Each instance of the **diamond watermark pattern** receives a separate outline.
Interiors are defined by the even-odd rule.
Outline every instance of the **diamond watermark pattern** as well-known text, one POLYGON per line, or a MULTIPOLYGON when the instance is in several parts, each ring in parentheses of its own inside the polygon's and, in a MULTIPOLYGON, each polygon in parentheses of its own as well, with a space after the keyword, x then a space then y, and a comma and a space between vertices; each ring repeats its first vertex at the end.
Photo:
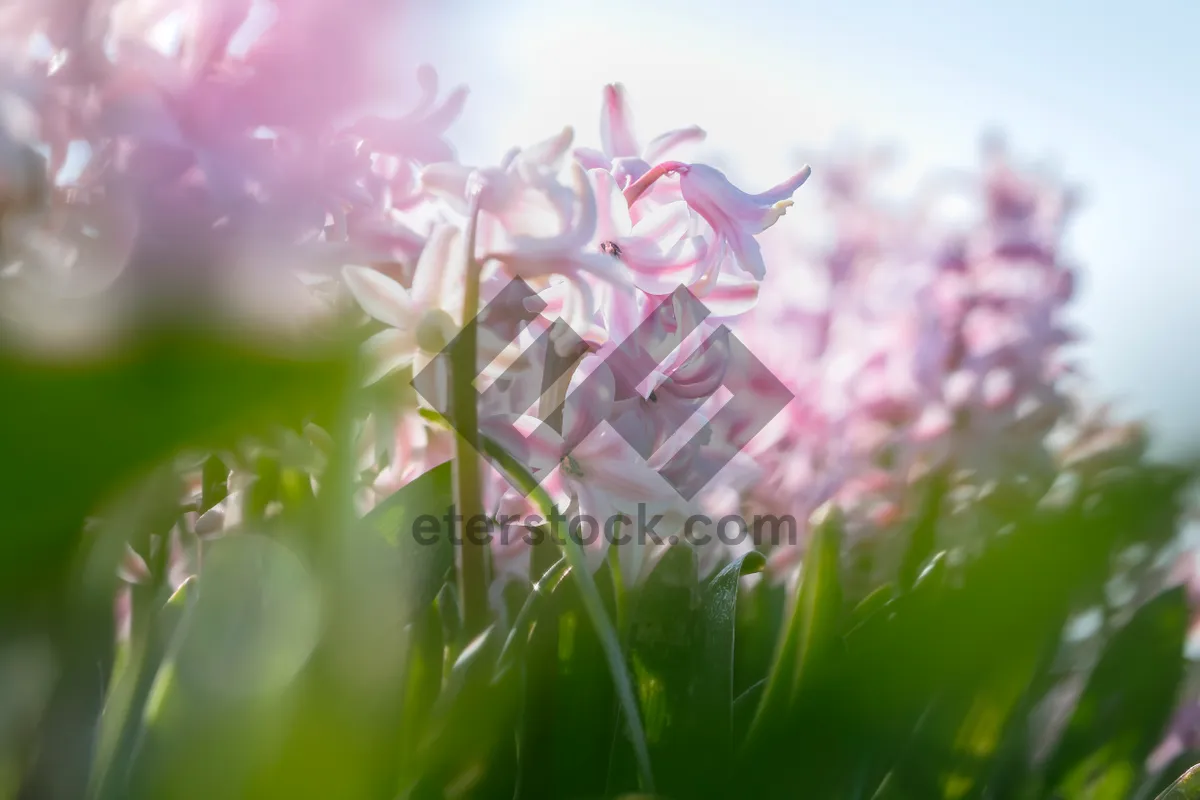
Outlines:
MULTIPOLYGON (((678 430, 724 387, 730 398, 657 471, 686 500, 690 500, 789 404, 794 395, 722 324, 712 332, 687 360, 671 369, 641 406, 644 414, 625 414, 606 422, 585 413, 572 435, 576 444, 603 422, 609 424, 644 460, 651 460, 664 442, 644 435, 648 424, 666 431, 678 430)), ((569 395, 541 409, 537 417, 543 429, 526 436, 510 423, 502 433, 504 442, 522 444, 538 433, 559 433, 567 401, 579 409, 598 408, 615 398, 641 397, 636 388, 666 363, 674 352, 710 316, 707 307, 682 285, 647 316, 633 332, 604 357, 609 371, 593 370, 569 395)), ((473 382, 503 353, 516 345, 523 330, 543 312, 548 304, 520 278, 512 280, 411 382, 417 392, 461 434, 469 434, 459 428, 448 385, 453 365, 469 361, 461 351, 472 338, 477 342, 473 382)), ((490 418, 489 410, 505 409, 510 417, 529 409, 572 373, 579 358, 589 350, 586 340, 560 319, 541 332, 484 390, 474 392, 480 419, 490 418)), ((557 466, 527 447, 518 454, 533 476, 544 476, 557 466)), ((569 462, 570 451, 558 454, 556 458, 569 462)))

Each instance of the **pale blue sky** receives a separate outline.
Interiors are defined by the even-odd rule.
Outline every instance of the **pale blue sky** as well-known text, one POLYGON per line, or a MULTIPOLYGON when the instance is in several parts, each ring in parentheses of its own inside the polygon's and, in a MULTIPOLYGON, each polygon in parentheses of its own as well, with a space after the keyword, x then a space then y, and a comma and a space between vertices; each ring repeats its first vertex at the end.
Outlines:
POLYGON ((508 146, 536 140, 570 122, 584 139, 595 141, 600 85, 622 80, 632 94, 642 135, 693 121, 709 129, 711 143, 734 157, 739 176, 751 183, 773 184, 797 145, 816 147, 842 131, 897 143, 914 164, 970 165, 981 130, 1000 126, 1023 155, 1050 158, 1086 189, 1087 204, 1072 234, 1073 253, 1086 267, 1076 319, 1089 338, 1085 361, 1101 395, 1117 399, 1125 411, 1147 414, 1169 450, 1200 442, 1200 360, 1189 347, 1200 335, 1200 167, 1196 142, 1200 124, 1200 2, 1153 0, 1138 2, 976 2, 872 0, 824 3, 765 0, 638 0, 466 2, 455 0, 425 6, 433 12, 420 22, 413 53, 438 65, 446 80, 468 82, 474 90, 465 115, 454 131, 464 161, 494 161, 508 146))

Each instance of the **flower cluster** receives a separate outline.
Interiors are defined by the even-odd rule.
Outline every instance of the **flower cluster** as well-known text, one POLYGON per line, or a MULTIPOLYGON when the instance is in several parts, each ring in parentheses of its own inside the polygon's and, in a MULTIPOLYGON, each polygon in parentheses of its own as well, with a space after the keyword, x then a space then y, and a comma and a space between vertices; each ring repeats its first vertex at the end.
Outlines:
MULTIPOLYGON (((734 456, 744 442, 710 436, 673 449, 668 442, 699 432, 711 419, 702 407, 720 388, 730 357, 720 326, 753 306, 767 268, 756 237, 782 217, 811 171, 804 167, 775 187, 757 194, 746 193, 710 165, 663 159, 676 147, 705 135, 695 127, 664 133, 643 150, 638 146, 623 86, 606 86, 602 111, 602 150, 573 148, 570 128, 537 144, 511 151, 498 167, 468 167, 449 160, 418 167, 416 197, 401 213, 430 220, 428 241, 410 273, 394 279, 375 269, 351 265, 343 270, 344 281, 365 312, 387 328, 367 341, 375 363, 369 382, 406 367, 419 375, 477 309, 463 308, 467 263, 478 264, 481 299, 509 334, 480 344, 484 381, 512 380, 514 369, 533 372, 519 385, 540 387, 547 360, 533 361, 521 355, 556 323, 565 323, 576 336, 556 338, 551 357, 568 362, 567 374, 547 396, 564 402, 560 423, 547 425, 534 407, 555 408, 528 390, 499 393, 481 407, 481 431, 511 446, 558 505, 598 520, 636 514, 640 503, 683 519, 690 508, 667 478, 684 479, 706 459, 734 456), (501 293, 517 278, 536 292, 540 313, 529 314, 529 297, 521 307, 505 308, 501 293)), ((411 455, 429 454, 424 469, 449 456, 448 448, 428 445, 442 433, 413 407, 395 421, 395 453, 408 453, 409 459, 391 459, 375 490, 388 492, 415 475, 411 455)), ((488 512, 521 511, 525 501, 495 472, 487 488, 488 512)), ((527 552, 519 536, 515 546, 497 545, 496 563, 522 570, 527 552)), ((642 567, 640 548, 631 547, 624 568, 633 577, 642 567)), ((609 539, 597 536, 589 554, 599 563, 609 539)))
MULTIPOLYGON (((790 515, 802 521, 826 501, 845 508, 852 532, 887 530, 910 519, 932 484, 957 503, 1013 489, 1044 491, 1058 470, 1047 435, 1067 416, 1064 308, 1071 298, 1075 274, 1062 253, 1062 234, 1075 206, 1074 194, 1051 176, 1019 166, 998 143, 988 144, 979 174, 938 181, 902 204, 886 202, 874 189, 881 166, 874 153, 821 160, 810 186, 808 165, 765 191, 750 194, 710 165, 679 160, 706 133, 692 125, 640 142, 623 86, 603 88, 599 147, 577 146, 571 128, 510 152, 496 165, 462 165, 445 137, 466 101, 466 89, 443 90, 433 69, 421 66, 414 82, 386 81, 369 27, 383 25, 379 3, 353 0, 353 10, 305 0, 271 14, 248 2, 180 3, 119 0, 107 8, 58 0, 5 13, 0 26, 8 54, 0 135, 0 313, 32 323, 45 312, 28 298, 49 292, 140 298, 147 293, 191 304, 205 298, 259 313, 278 306, 295 326, 351 308, 369 325, 366 384, 408 387, 484 305, 505 317, 507 335, 480 341, 482 382, 543 386, 539 378, 512 382, 514 369, 545 370, 522 354, 559 322, 576 332, 551 348, 567 374, 542 397, 527 391, 493 392, 481 408, 481 432, 512 448, 558 505, 604 520, 648 503, 676 522, 694 512, 790 515), (773 373, 740 388, 783 411, 762 431, 752 425, 755 409, 720 392, 744 372, 740 352, 749 351, 773 373), (495 308, 498 297, 518 277, 537 294, 538 307, 495 308), (796 197, 809 205, 800 219, 777 225, 796 197), (539 413, 565 401, 552 425, 539 413), (299 46, 319 35, 321 48, 299 46)), ((452 457, 452 434, 410 389, 374 408, 359 432, 365 506, 452 457)), ((524 509, 527 500, 491 471, 484 490, 488 513, 524 509)), ((495 563, 524 572, 525 548, 497 545, 495 563)), ((773 564, 783 572, 804 552, 801 542, 774 548, 773 564)), ((632 551, 623 574, 636 579, 644 558, 632 551)), ((590 554, 599 563, 608 540, 601 536, 590 554)), ((716 548, 705 554, 711 567, 726 554, 716 548)))
MULTIPOLYGON (((820 168, 813 188, 821 200, 813 217, 823 236, 801 235, 769 242, 786 267, 767 275, 765 301, 737 329, 798 397, 772 431, 752 443, 755 460, 768 464, 767 479, 754 485, 753 504, 790 510, 803 520, 820 503, 833 501, 848 512, 852 529, 876 530, 911 520, 915 507, 935 483, 943 495, 969 501, 1021 484, 1032 498, 1044 493, 1059 471, 1050 433, 1072 413, 1065 381, 1072 369, 1063 352, 1073 336, 1063 316, 1074 287, 1074 269, 1062 252, 1062 233, 1075 204, 1073 192, 1048 175, 1015 163, 998 141, 984 147, 982 168, 974 175, 942 177, 923 186, 911 200, 897 204, 877 189, 886 171, 886 153, 870 152, 835 157, 820 168)), ((776 552, 778 566, 792 562, 797 552, 776 552)))

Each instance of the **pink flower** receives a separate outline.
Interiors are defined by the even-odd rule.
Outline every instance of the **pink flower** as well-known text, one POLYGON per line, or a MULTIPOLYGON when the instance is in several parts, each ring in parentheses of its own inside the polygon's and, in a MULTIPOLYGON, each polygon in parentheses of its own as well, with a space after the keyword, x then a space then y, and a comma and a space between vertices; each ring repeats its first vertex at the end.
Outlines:
POLYGON ((759 194, 750 195, 735 187, 722 172, 703 164, 691 164, 680 176, 680 185, 683 196, 688 205, 705 219, 715 232, 718 241, 727 244, 740 267, 759 281, 767 274, 760 247, 753 237, 773 225, 792 204, 791 196, 809 177, 811 169, 807 166, 780 184, 759 194))
POLYGON ((417 106, 401 117, 389 118, 375 116, 364 118, 350 128, 351 132, 361 135, 375 152, 398 154, 424 164, 453 160, 454 151, 444 137, 446 130, 460 115, 468 93, 466 87, 457 87, 439 104, 437 98, 439 83, 437 73, 431 66, 423 65, 418 71, 417 78, 421 91, 417 106))
POLYGON ((466 214, 468 189, 474 179, 487 187, 480 199, 481 213, 477 237, 481 251, 506 248, 513 236, 542 237, 553 236, 571 224, 576 204, 576 196, 571 187, 560 183, 557 176, 573 135, 572 128, 566 127, 558 134, 524 149, 512 151, 500 166, 476 168, 452 162, 432 163, 420 170, 420 191, 446 203, 456 214, 466 214))
POLYGON ((449 460, 453 455, 453 432, 433 425, 414 409, 410 409, 401 415, 394 427, 394 436, 387 449, 387 465, 378 475, 371 486, 378 500, 385 498, 432 468, 449 460))
POLYGON ((656 137, 643 149, 639 145, 633 129, 632 114, 629 108, 624 87, 619 82, 605 86, 601 117, 601 151, 588 148, 575 149, 575 157, 589 169, 597 168, 611 171, 621 191, 649 170, 651 164, 665 158, 670 151, 683 143, 703 141, 707 133, 696 125, 670 131, 656 137))
POLYGON ((564 275, 570 278, 592 275, 610 281, 618 279, 619 271, 611 256, 591 246, 597 229, 597 209, 596 198, 582 165, 574 164, 572 168, 572 186, 576 207, 571 223, 556 235, 537 237, 520 234, 511 236, 507 249, 487 253, 485 260, 493 260, 502 264, 510 275, 528 279, 541 278, 551 275, 564 275))
POLYGON ((632 284, 648 294, 667 295, 681 285, 689 286, 701 277, 698 268, 706 252, 704 239, 687 233, 687 206, 682 203, 666 204, 634 223, 627 203, 611 174, 601 169, 589 170, 589 177, 597 199, 598 220, 596 229, 589 246, 610 255, 627 268, 632 284))

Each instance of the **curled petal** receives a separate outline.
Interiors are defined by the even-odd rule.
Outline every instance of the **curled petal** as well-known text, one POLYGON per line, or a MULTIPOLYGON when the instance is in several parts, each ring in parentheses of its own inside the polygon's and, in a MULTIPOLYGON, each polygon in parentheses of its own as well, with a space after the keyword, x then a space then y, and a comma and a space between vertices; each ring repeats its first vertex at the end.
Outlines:
POLYGON ((656 137, 648 144, 643 153, 645 161, 653 163, 666 157, 671 150, 680 145, 689 142, 696 142, 703 141, 707 134, 702 128, 693 125, 688 127, 669 131, 656 137))
POLYGON ((622 242, 622 260, 631 273, 632 282, 641 290, 653 295, 667 295, 682 285, 690 287, 696 280, 697 266, 702 263, 708 247, 701 237, 690 237, 679 241, 667 252, 661 251, 656 242, 645 239, 633 239, 622 242))
POLYGON ((543 478, 555 468, 567 452, 563 436, 536 416, 522 415, 513 420, 512 427, 523 438, 519 441, 504 440, 511 452, 520 457, 525 465, 529 467, 535 477, 543 478))
POLYGON ((612 175, 623 190, 650 171, 651 165, 641 158, 627 157, 619 157, 612 160, 612 175))
POLYGON ((466 187, 473 171, 471 167, 452 162, 441 162, 425 166, 421 171, 418 179, 420 189, 446 201, 460 213, 466 214, 466 187))
POLYGON ((469 94, 469 89, 463 85, 454 89, 442 104, 424 118, 423 123, 428 130, 439 134, 444 132, 461 114, 469 94))
POLYGON ((728 329, 723 327, 708 338, 678 366, 671 371, 666 381, 661 385, 663 389, 678 397, 690 399, 710 398, 722 384, 729 357, 728 329))
POLYGON ((694 286, 695 295, 701 298, 711 313, 711 318, 716 319, 737 317, 750 311, 756 306, 760 295, 761 283, 755 280, 721 273, 714 283, 706 284, 702 290, 694 286))
POLYGON ((717 235, 728 242, 740 267, 760 281, 766 275, 760 247, 753 237, 773 224, 791 204, 790 195, 805 182, 812 172, 807 166, 785 181, 760 194, 750 195, 737 188, 719 171, 706 165, 692 164, 680 176, 680 188, 685 200, 713 229, 717 235))
POLYGON ((563 533, 574 536, 583 549, 587 569, 591 572, 597 571, 604 563, 611 543, 604 529, 605 522, 615 514, 613 501, 603 492, 583 482, 569 479, 570 490, 574 496, 572 501, 568 506, 566 514, 569 530, 563 533))

